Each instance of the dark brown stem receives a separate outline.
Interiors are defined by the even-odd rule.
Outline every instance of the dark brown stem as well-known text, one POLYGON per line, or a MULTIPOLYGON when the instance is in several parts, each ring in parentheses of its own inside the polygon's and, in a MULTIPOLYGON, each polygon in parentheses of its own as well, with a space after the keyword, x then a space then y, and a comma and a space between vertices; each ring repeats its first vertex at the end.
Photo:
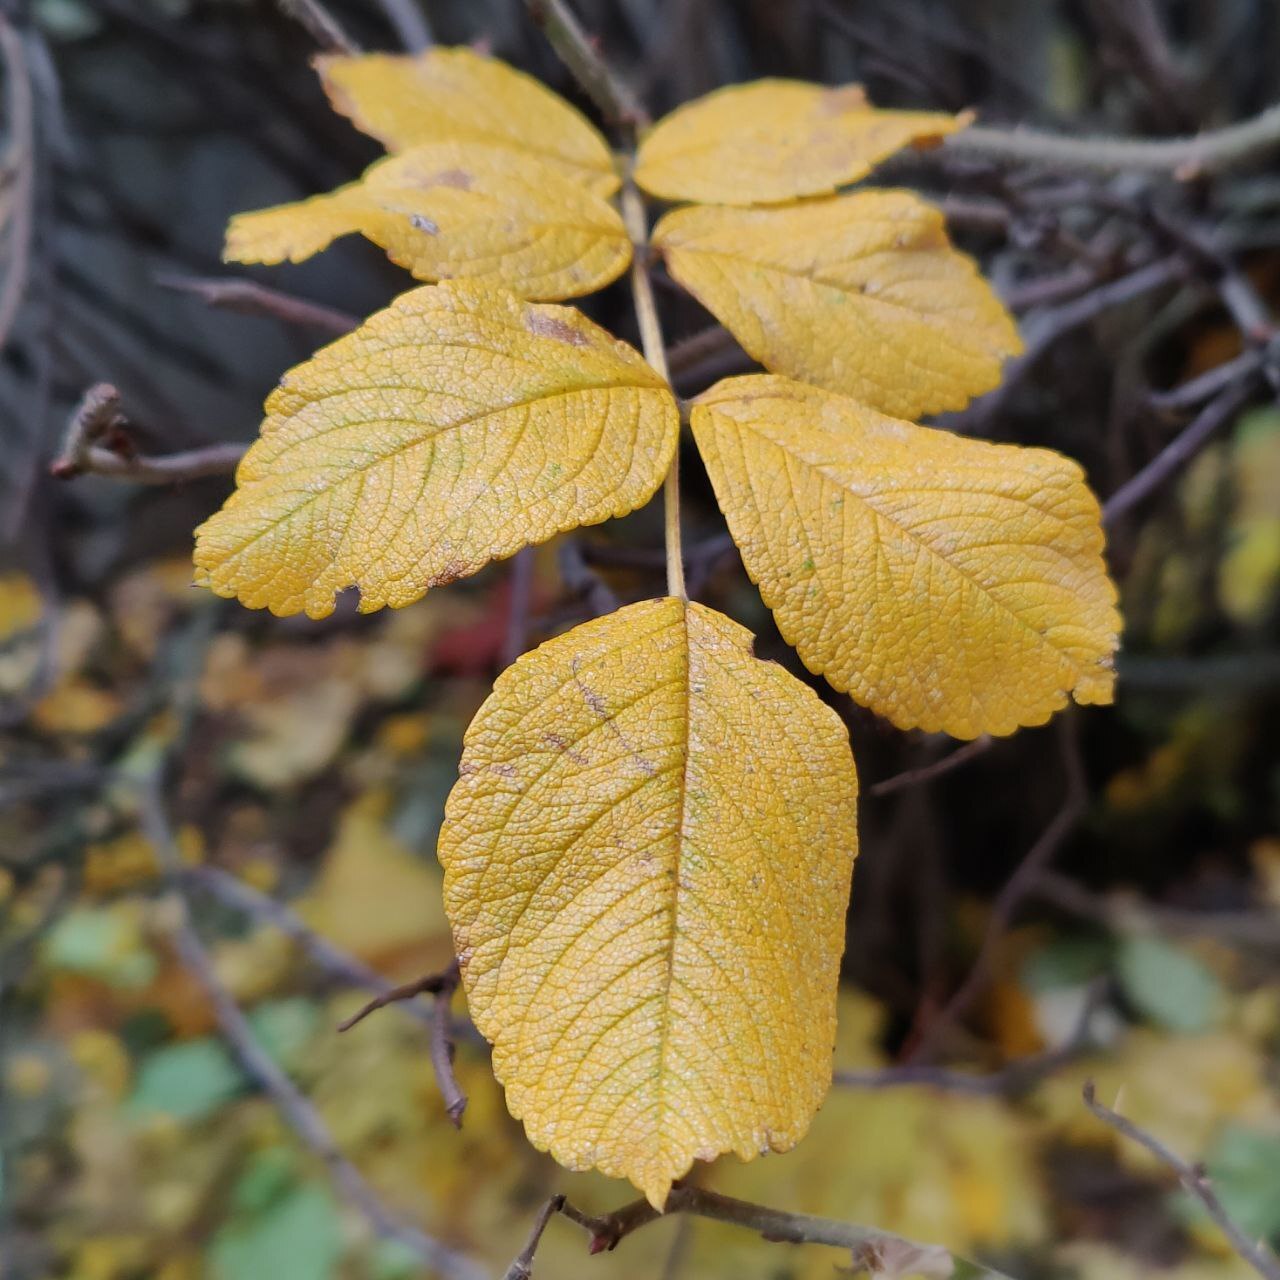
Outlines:
POLYGON ((170 289, 195 294, 210 306, 246 314, 270 317, 291 325, 315 329, 337 336, 345 335, 361 323, 356 316, 242 279, 234 278, 199 277, 165 274, 157 277, 157 282, 170 289))
POLYGON ((879 797, 926 783, 946 774, 985 753, 994 744, 994 739, 985 734, 957 748, 933 763, 900 773, 872 785, 868 790, 869 795, 879 797))
POLYGON ((1059 720, 1060 742, 1067 788, 1059 809, 1027 852, 994 901, 985 933, 976 958, 966 977, 943 1008, 929 1021, 907 1058, 912 1062, 927 1059, 941 1043, 946 1035, 968 1012, 987 981, 999 941, 1007 929, 1015 912, 1072 831, 1085 811, 1087 787, 1073 718, 1068 711, 1059 720))
POLYGON ((1090 1079, 1083 1087, 1084 1102, 1092 1113, 1118 1133, 1140 1145, 1176 1175, 1184 1189, 1199 1201, 1226 1237, 1233 1251, 1249 1266, 1266 1280, 1280 1280, 1280 1263, 1265 1245, 1251 1240, 1229 1215, 1216 1194, 1203 1168, 1191 1165, 1145 1130, 1097 1100, 1094 1083, 1090 1079))
POLYGON ((1247 376, 1220 393, 1205 406, 1189 425, 1149 462, 1109 497, 1102 507, 1103 525, 1110 525, 1157 490, 1203 449, 1215 433, 1232 419, 1256 390, 1258 379, 1254 376, 1247 376))
POLYGON ((455 1049, 450 1008, 452 996, 460 983, 460 971, 456 959, 446 969, 381 992, 338 1026, 338 1032, 346 1032, 372 1013, 394 1003, 413 1000, 420 995, 429 994, 434 997, 431 1023, 430 1058, 449 1118, 456 1128, 460 1128, 467 1100, 458 1083, 453 1064, 455 1049))

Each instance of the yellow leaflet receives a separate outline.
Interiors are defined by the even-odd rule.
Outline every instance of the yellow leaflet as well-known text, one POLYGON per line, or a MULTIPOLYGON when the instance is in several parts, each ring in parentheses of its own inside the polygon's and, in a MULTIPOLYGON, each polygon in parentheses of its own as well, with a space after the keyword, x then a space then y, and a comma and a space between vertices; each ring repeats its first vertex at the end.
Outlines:
POLYGON ((1111 702, 1119 625, 1115 589, 1106 575, 1098 505, 1076 464, 1052 451, 986 443, 888 418, 845 398, 775 376, 726 379, 699 397, 692 414, 692 427, 719 501, 747 567, 784 636, 811 669, 898 725, 968 738, 1043 723, 1073 695, 1079 703, 1111 702))
POLYGON ((430 587, 450 582, 558 532, 627 513, 646 502, 663 480, 680 427, 675 401, 665 384, 637 353, 570 308, 524 303, 506 291, 458 282, 413 290, 289 373, 267 400, 261 435, 240 464, 235 494, 196 532, 196 581, 247 605, 320 618, 332 612, 336 591, 358 586, 362 611, 411 603, 430 587))
POLYGON ((610 204, 541 161, 497 147, 475 144, 443 143, 415 148, 373 164, 358 182, 305 201, 235 216, 229 225, 225 255, 228 261, 272 264, 306 259, 340 236, 358 232, 387 250, 388 257, 420 279, 471 278, 505 285, 524 297, 546 301, 578 296, 601 288, 626 270, 633 249, 620 216, 610 204))
POLYGON ((868 191, 776 209, 690 208, 671 212, 658 223, 653 236, 673 276, 726 325, 748 352, 770 370, 851 395, 884 412, 907 418, 957 408, 999 384, 1003 359, 1022 350, 1014 323, 968 256, 950 247, 940 211, 906 191, 868 191))
POLYGON ((667 598, 635 604, 553 639, 506 671, 471 725, 440 838, 446 898, 472 1017, 494 1047, 494 1069, 532 1141, 569 1167, 629 1178, 657 1208, 692 1163, 732 1150, 743 1159, 791 1147, 801 1138, 830 1083, 838 970, 856 836, 856 776, 845 730, 835 713, 783 668, 754 658, 750 632, 703 606, 667 598))
POLYGON ((539 158, 603 196, 616 190, 620 183, 606 141, 576 109, 529 76, 500 61, 465 48, 434 48, 416 56, 380 54, 320 56, 314 61, 333 107, 394 152, 426 143, 453 141, 469 144, 495 144, 539 158))
POLYGON ((657 123, 640 147, 635 175, 639 186, 664 199, 735 205, 785 202, 798 197, 829 193, 866 175, 876 164, 906 146, 928 144, 967 125, 968 116, 884 110, 871 107, 859 85, 827 87, 802 81, 766 79, 719 90, 682 106, 657 123))

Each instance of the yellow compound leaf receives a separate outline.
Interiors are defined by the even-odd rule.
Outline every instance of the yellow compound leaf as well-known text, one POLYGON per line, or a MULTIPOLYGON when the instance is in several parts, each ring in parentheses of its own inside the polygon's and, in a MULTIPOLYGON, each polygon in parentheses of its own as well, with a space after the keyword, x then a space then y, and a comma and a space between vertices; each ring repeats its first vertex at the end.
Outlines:
POLYGON ((422 144, 449 141, 471 144, 495 144, 540 158, 601 195, 611 194, 620 184, 609 148, 600 133, 573 107, 533 78, 500 61, 464 47, 434 47, 417 56, 381 54, 319 56, 314 62, 334 108, 394 153, 422 144))
POLYGON ((571 308, 525 303, 506 291, 456 282, 413 290, 287 374, 268 399, 261 435, 240 464, 235 494, 196 534, 196 581, 250 606, 320 618, 332 613, 336 591, 358 586, 362 611, 411 603, 430 587, 457 580, 495 559, 574 527, 620 516, 644 504, 662 481, 678 437, 678 410, 666 383, 636 353, 571 308))
POLYGON ((1052 451, 983 442, 889 418, 845 398, 775 376, 727 379, 700 396, 691 416, 695 437, 747 570, 807 667, 898 725, 970 738, 1043 723, 1073 695, 1081 703, 1111 702, 1119 624, 1115 590, 1105 572, 1099 506, 1076 463, 1052 451))
POLYGON ((529 299, 556 300, 594 292, 620 275, 630 262, 632 246, 621 218, 613 206, 540 160, 498 147, 475 144, 441 143, 413 149, 373 164, 358 182, 304 201, 235 216, 228 230, 225 258, 229 261, 272 264, 306 259, 340 236, 359 232, 386 250, 390 258, 422 281, 466 277, 501 284, 529 299))
POLYGON ((929 145, 967 125, 968 116, 875 109, 858 85, 831 87, 793 80, 766 79, 722 89, 684 105, 657 123, 640 147, 635 174, 637 183, 653 195, 672 200, 734 205, 779 203, 806 196, 824 194, 864 177, 876 164, 908 145, 929 145))
POLYGON ((958 408, 999 383, 1003 359, 1022 350, 1014 323, 968 256, 951 248, 940 211, 906 191, 868 191, 776 209, 687 208, 666 215, 653 234, 672 275, 701 301, 765 368, 853 396, 884 412, 906 418, 958 408))
POLYGON ((783 668, 754 658, 750 632, 704 606, 668 598, 637 603, 551 640, 502 675, 466 735, 460 778, 449 799, 440 842, 446 898, 472 1018, 494 1047, 494 1069, 531 1140, 567 1166, 629 1178, 657 1208, 692 1164, 732 1150, 743 1159, 790 1148, 801 1138, 830 1084, 838 974, 856 833, 856 778, 846 732, 836 714, 783 668))

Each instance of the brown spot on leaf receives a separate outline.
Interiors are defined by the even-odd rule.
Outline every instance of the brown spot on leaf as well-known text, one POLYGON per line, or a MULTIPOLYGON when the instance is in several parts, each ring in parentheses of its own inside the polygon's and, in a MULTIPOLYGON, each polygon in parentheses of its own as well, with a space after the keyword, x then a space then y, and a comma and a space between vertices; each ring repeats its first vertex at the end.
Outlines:
POLYGON ((583 334, 564 321, 540 311, 529 308, 525 314, 525 326, 530 333, 539 336, 543 336, 575 346, 586 346, 588 341, 583 334))
POLYGON ((426 186, 443 186, 463 190, 470 190, 473 184, 471 175, 462 170, 454 168, 440 171, 427 178, 426 186))

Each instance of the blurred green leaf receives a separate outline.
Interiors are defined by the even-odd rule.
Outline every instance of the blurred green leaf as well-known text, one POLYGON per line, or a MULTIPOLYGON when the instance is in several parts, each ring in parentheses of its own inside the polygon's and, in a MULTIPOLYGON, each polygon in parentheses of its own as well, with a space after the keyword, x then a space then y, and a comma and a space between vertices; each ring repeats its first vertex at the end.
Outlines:
POLYGON ((1205 1161, 1214 1189, 1229 1214, 1249 1237, 1273 1239, 1280 1234, 1280 1135, 1253 1131, 1236 1125, 1228 1125, 1216 1140, 1205 1161))
POLYGON ((1209 969, 1191 954, 1158 938, 1139 935, 1123 939, 1117 958, 1117 973, 1126 996, 1145 1019, 1170 1030, 1185 1033, 1197 1033, 1208 1029, 1216 1022, 1224 1006, 1224 992, 1217 979, 1209 969))
POLYGON ((335 1274, 341 1250, 341 1237, 336 1204, 326 1188, 317 1184, 303 1184, 276 1200, 266 1212, 252 1216, 248 1222, 233 1220, 218 1231, 211 1248, 212 1275, 218 1280, 324 1280, 335 1274))
POLYGON ((244 1089, 244 1078, 225 1046, 217 1039, 207 1037, 171 1045, 152 1052, 142 1062, 128 1107, 136 1118, 162 1114, 187 1122, 204 1118, 244 1089))

